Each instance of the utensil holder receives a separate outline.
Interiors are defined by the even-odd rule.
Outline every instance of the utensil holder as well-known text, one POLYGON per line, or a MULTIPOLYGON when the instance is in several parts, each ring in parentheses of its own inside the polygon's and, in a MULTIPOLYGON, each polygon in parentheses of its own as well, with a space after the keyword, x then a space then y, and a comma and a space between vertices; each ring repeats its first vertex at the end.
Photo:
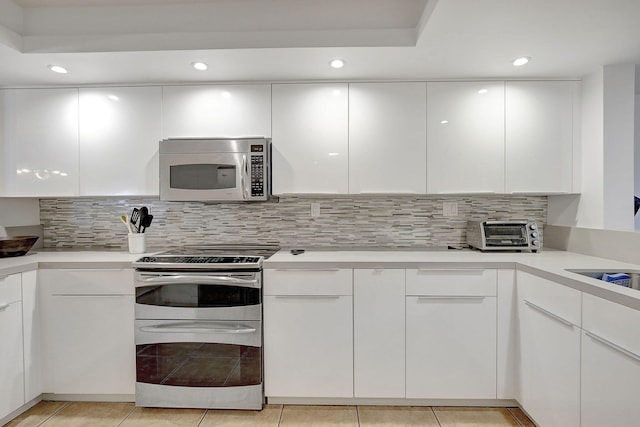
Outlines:
POLYGON ((128 244, 130 253, 144 253, 146 250, 146 234, 142 233, 128 233, 128 244))

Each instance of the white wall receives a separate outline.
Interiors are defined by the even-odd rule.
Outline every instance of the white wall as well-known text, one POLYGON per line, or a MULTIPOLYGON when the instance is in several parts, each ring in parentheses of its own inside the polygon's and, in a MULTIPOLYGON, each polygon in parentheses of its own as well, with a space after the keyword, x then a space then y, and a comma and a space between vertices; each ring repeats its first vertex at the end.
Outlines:
MULTIPOLYGON (((635 144, 634 148, 635 168, 634 167, 635 175, 635 195, 640 196, 640 94, 635 94, 635 144)), ((640 211, 635 217, 635 229, 640 231, 640 211)), ((640 90, 640 85, 636 81, 636 91, 640 90)), ((638 65, 636 68, 640 68, 638 65)))
POLYGON ((634 138, 635 116, 635 64, 623 64, 604 66, 604 212, 603 228, 611 230, 634 230, 633 202, 634 186, 634 138))
POLYGON ((580 163, 581 175, 581 195, 549 196, 547 224, 555 225, 578 226, 592 228, 602 228, 604 221, 604 211, 603 207, 604 197, 604 99, 604 69, 600 68, 593 73, 583 78, 581 92, 581 159, 580 163))
POLYGON ((40 225, 40 215, 39 200, 34 198, 0 198, 0 226, 5 227, 23 226, 36 225, 40 225))
POLYGON ((635 85, 635 65, 624 64, 622 65, 607 65, 584 77, 582 82, 581 135, 581 195, 549 196, 548 224, 612 230, 635 230, 633 214, 634 172, 635 85))

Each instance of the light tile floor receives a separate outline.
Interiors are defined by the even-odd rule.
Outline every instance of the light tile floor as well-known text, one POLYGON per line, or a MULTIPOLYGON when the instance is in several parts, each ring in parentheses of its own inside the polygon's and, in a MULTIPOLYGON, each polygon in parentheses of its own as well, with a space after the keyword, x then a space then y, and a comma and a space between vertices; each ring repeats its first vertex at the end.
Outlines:
POLYGON ((41 402, 6 425, 8 427, 138 427, 142 426, 153 427, 288 427, 296 426, 313 427, 383 427, 398 426, 453 427, 536 427, 519 408, 424 407, 362 406, 323 406, 267 405, 263 411, 247 411, 145 408, 135 407, 133 403, 55 402, 41 402))

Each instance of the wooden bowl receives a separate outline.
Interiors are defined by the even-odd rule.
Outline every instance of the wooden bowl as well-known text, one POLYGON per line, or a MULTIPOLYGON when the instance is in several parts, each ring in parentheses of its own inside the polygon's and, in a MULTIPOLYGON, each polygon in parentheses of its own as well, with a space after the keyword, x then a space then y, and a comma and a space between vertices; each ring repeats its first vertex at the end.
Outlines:
POLYGON ((25 255, 32 247, 38 239, 38 236, 16 236, 12 237, 0 238, 0 258, 20 256, 25 255))

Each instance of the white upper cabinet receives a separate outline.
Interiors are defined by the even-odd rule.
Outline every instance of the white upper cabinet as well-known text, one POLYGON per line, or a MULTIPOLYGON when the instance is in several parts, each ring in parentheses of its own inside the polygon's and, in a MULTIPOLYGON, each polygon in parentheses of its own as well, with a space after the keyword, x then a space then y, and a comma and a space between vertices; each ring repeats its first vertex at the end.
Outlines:
POLYGON ((428 82, 427 87, 427 191, 432 194, 447 193, 504 193, 504 82, 428 82))
POLYGON ((426 82, 403 82, 401 83, 349 83, 349 193, 413 193, 422 194, 426 193, 426 82))
POLYGON ((273 84, 273 100, 272 104, 273 124, 273 190, 274 194, 295 193, 323 193, 348 194, 349 144, 349 97, 347 83, 329 84, 273 84))
POLYGON ((7 89, 0 91, 0 150, 3 159, 0 196, 77 196, 79 192, 78 177, 78 89, 7 89))
POLYGON ((158 148, 161 137, 162 99, 162 87, 114 87, 110 88, 81 88, 79 96, 80 168, 80 196, 137 195, 155 195, 159 194, 158 148))
POLYGON ((576 82, 566 81, 539 81, 535 82, 506 82, 506 193, 569 193, 573 191, 573 175, 574 105, 577 88, 576 82))
POLYGON ((163 86, 163 138, 188 137, 208 137, 271 136, 271 85, 257 85, 248 85, 163 86))

